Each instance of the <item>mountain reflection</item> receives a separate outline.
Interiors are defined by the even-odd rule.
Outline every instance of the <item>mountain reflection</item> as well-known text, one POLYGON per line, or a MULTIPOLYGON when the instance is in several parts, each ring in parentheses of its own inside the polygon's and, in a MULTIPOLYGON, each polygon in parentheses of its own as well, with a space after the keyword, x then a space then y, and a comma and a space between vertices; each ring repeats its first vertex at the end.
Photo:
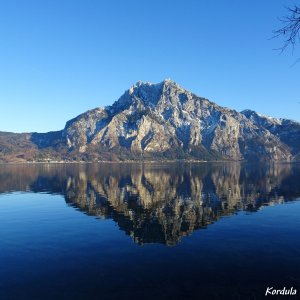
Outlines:
POLYGON ((285 202, 296 199, 300 197, 300 186, 298 182, 300 175, 300 165, 293 164, 255 165, 230 163, 226 164, 168 164, 164 165, 146 164, 112 164, 56 165, 52 164, 30 165, 0 165, 0 192, 24 191, 41 192, 64 195, 66 202, 85 213, 100 218, 111 218, 118 224, 119 228, 132 237, 135 242, 140 244, 151 243, 163 243, 169 245, 176 245, 181 238, 216 221, 222 216, 233 214, 239 210, 256 211, 262 206, 285 202))

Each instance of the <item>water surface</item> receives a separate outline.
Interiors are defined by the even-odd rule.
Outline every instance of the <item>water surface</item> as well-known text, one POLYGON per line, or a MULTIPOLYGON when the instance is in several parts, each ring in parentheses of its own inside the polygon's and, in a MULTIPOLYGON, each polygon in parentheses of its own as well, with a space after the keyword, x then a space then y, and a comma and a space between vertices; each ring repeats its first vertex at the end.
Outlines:
POLYGON ((0 165, 0 299, 205 299, 262 299, 267 286, 300 288, 300 200, 300 164, 255 165, 230 163, 224 164, 107 164, 57 165, 51 164, 29 165, 0 165))

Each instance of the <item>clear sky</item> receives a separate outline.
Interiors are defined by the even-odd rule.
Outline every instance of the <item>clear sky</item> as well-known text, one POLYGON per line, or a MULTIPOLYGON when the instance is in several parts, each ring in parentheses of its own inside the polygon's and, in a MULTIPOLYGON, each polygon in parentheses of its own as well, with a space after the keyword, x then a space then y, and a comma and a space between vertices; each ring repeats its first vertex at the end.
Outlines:
POLYGON ((159 82, 166 78, 170 78, 186 88, 221 105, 240 110, 249 108, 271 116, 289 118, 300 121, 300 75, 300 63, 293 65, 300 53, 300 44, 294 53, 288 51, 280 55, 278 51, 273 50, 281 45, 281 40, 271 40, 273 30, 281 26, 277 18, 286 13, 284 6, 295 3, 289 0, 144 0, 96 0, 35 0, 0 0, 0 131, 35 131, 42 132, 62 129, 66 121, 89 109, 112 104, 127 89, 138 80, 154 82, 159 82))

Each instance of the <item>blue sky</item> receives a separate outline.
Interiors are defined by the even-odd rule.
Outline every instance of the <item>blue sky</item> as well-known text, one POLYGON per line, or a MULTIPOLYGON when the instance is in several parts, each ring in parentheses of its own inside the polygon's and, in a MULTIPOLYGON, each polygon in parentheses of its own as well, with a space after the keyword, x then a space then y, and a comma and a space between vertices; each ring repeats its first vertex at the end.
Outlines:
POLYGON ((294 53, 287 51, 281 55, 273 49, 281 46, 281 40, 271 40, 273 30, 281 26, 277 18, 285 14, 285 6, 295 2, 287 0, 190 0, 186 1, 178 0, 143 1, 139 0, 112 0, 102 1, 82 0, 6 1, 0 0, 0 100, 1 106, 0 131, 36 131, 41 132, 62 129, 66 121, 89 109, 112 104, 127 89, 138 80, 154 82, 159 82, 166 78, 170 78, 186 88, 221 105, 240 110, 250 108, 271 116, 290 118, 300 121, 300 103, 299 86, 300 63, 292 66, 300 54, 300 44, 294 53))

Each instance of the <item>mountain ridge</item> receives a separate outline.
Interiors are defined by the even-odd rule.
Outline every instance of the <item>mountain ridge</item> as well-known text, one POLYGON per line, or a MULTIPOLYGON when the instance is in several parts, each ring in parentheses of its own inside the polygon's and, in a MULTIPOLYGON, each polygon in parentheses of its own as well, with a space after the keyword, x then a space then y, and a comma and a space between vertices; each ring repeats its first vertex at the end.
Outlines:
POLYGON ((0 133, 0 161, 6 162, 15 161, 35 161, 52 160, 75 161, 131 160, 182 159, 213 160, 250 160, 289 161, 298 160, 300 151, 300 124, 295 121, 268 117, 251 110, 246 110, 239 112, 233 109, 223 107, 205 98, 199 96, 183 88, 177 82, 167 79, 159 83, 138 82, 125 91, 121 97, 110 106, 96 108, 85 112, 66 122, 63 130, 46 133, 0 133))

